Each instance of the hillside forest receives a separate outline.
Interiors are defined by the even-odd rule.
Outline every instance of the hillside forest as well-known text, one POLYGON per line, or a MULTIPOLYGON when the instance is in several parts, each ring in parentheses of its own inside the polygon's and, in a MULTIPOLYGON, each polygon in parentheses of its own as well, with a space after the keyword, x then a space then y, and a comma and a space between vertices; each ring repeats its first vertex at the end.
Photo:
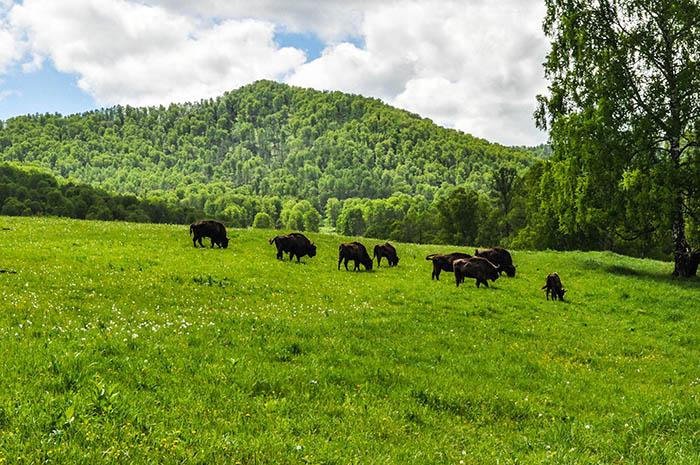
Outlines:
MULTIPOLYGON (((0 215, 50 215, 109 220, 185 223, 201 217, 217 218, 232 227, 280 228, 305 231, 334 230, 342 234, 414 242, 566 250, 611 250, 637 256, 669 258, 668 231, 661 228, 631 237, 624 235, 625 225, 602 221, 585 229, 567 229, 554 209, 552 183, 556 158, 548 147, 506 147, 437 125, 429 120, 369 98, 337 92, 322 92, 261 80, 215 99, 165 107, 134 108, 118 106, 75 115, 37 114, 18 117, 0 123, 0 161, 6 162, 0 171, 0 215)), ((688 224, 689 237, 697 236, 698 224, 688 224)), ((645 208, 642 200, 628 204, 630 208, 645 208)))

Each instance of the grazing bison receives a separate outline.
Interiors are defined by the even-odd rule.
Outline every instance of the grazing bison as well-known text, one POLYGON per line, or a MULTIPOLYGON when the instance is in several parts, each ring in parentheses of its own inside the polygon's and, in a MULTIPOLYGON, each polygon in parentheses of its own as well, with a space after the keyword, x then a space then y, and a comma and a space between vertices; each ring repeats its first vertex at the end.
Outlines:
POLYGON ((316 256, 316 245, 310 241, 307 237, 300 233, 293 233, 285 235, 279 235, 269 240, 270 244, 274 243, 277 249, 277 259, 283 260, 283 253, 285 252, 289 253, 289 260, 291 261, 295 255, 297 258, 297 262, 299 262, 301 257, 308 255, 310 258, 316 256))
POLYGON ((495 265, 488 260, 482 257, 472 257, 470 258, 458 259, 453 262, 453 268, 457 287, 463 282, 465 278, 475 278, 477 289, 482 282, 488 289, 488 279, 495 281, 499 276, 499 266, 495 265))
POLYGON ((546 284, 540 289, 546 290, 546 296, 548 301, 551 292, 553 302, 557 298, 562 301, 563 301, 564 294, 568 291, 562 288, 562 284, 559 276, 556 272, 549 274, 546 278, 546 284))
POLYGON ((194 247, 197 247, 197 242, 199 242, 200 247, 204 247, 202 243, 202 237, 210 237, 212 242, 211 247, 213 248, 215 244, 222 248, 227 248, 229 240, 226 236, 226 230, 224 225, 219 222, 211 220, 203 220, 191 224, 190 229, 190 235, 194 234, 193 241, 194 247))
POLYGON ((388 263, 389 261, 389 266, 396 266, 399 261, 396 251, 395 247, 387 242, 383 244, 375 245, 374 249, 373 260, 376 256, 378 267, 380 266, 381 258, 386 256, 388 263))
POLYGON ((352 259, 355 263, 354 271, 359 270, 359 263, 365 266, 366 270, 372 270, 373 261, 369 256, 364 245, 358 242, 351 242, 349 243, 342 243, 339 247, 339 252, 338 269, 340 269, 340 264, 344 261, 345 269, 348 270, 348 261, 352 259))
POLYGON ((512 259, 510 254, 506 249, 499 247, 495 247, 487 249, 475 251, 475 256, 477 256, 485 258, 494 264, 499 266, 499 272, 505 272, 508 277, 514 277, 516 270, 512 263, 512 259))
POLYGON ((439 280, 439 278, 441 271, 453 272, 453 262, 458 259, 462 259, 471 258, 471 255, 459 252, 455 252, 448 254, 431 254, 426 256, 426 260, 431 260, 433 263, 433 270, 431 278, 439 280))

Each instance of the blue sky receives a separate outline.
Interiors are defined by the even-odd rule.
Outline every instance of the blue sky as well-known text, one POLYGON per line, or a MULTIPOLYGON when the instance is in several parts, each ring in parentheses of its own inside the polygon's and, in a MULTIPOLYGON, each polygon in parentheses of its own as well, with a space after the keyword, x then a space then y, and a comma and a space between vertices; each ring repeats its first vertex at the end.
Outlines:
POLYGON ((260 79, 271 79, 298 86, 341 91, 379 98, 385 102, 432 119, 436 123, 507 145, 534 145, 546 141, 546 135, 535 128, 532 116, 537 94, 547 91, 541 64, 548 49, 541 27, 544 10, 541 0, 503 0, 497 3, 484 0, 323 0, 260 0, 249 2, 213 0, 0 0, 0 121, 25 113, 53 113, 70 114, 118 104, 135 106, 164 105, 211 98, 260 79))
POLYGON ((6 120, 11 117, 27 114, 40 113, 54 113, 69 114, 78 113, 94 109, 99 107, 94 98, 83 91, 77 85, 78 75, 61 73, 56 70, 51 62, 47 62, 40 70, 29 73, 23 73, 20 67, 14 67, 4 78, 0 88, 9 92, 0 102, 0 120, 6 120))

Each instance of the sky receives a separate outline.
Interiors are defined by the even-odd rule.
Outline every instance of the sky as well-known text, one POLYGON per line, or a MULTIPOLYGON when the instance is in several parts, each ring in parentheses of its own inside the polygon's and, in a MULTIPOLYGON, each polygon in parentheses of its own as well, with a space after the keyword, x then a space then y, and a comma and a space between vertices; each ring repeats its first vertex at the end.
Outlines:
POLYGON ((214 97, 264 78, 318 90, 335 90, 372 97, 431 119, 435 123, 506 145, 534 145, 546 142, 547 134, 536 129, 533 118, 537 95, 547 91, 542 64, 549 46, 541 27, 545 11, 543 0, 81 0, 0 0, 0 120, 28 113, 60 113, 65 115, 115 105, 147 106, 189 102, 214 97))

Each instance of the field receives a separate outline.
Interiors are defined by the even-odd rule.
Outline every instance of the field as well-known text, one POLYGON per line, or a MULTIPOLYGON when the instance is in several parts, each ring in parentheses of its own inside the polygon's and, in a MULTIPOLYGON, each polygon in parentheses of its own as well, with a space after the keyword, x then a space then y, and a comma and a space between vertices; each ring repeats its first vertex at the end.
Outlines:
MULTIPOLYGON (((432 282, 427 253, 452 251, 455 247, 397 244, 400 266, 359 272, 336 271, 339 236, 308 234, 318 244, 319 255, 300 264, 276 260, 274 247, 267 242, 276 231, 229 230, 229 249, 194 249, 185 226, 0 217, 0 250, 0 270, 0 292, 0 463, 373 464, 479 464, 700 463, 700 323, 700 281, 672 279, 670 263, 627 258, 608 253, 512 252, 518 275, 477 290, 472 279, 456 289, 452 273, 432 282), (566 302, 548 302, 540 288, 551 271, 558 271, 568 292, 566 302)), ((359 239, 370 248, 379 240, 359 239)))

